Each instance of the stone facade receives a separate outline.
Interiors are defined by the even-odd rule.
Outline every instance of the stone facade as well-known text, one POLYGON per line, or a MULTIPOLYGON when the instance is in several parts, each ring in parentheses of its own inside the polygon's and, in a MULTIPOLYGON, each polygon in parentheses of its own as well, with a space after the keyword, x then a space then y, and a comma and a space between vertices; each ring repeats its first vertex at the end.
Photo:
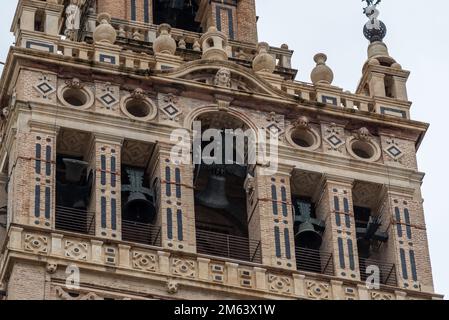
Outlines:
POLYGON ((316 56, 311 85, 295 81, 296 70, 291 68, 292 51, 285 45, 279 48, 257 43, 255 0, 200 1, 196 19, 205 33, 153 25, 153 1, 71 1, 79 7, 84 24, 75 39, 61 38, 65 30, 65 8, 61 1, 21 0, 12 25, 17 45, 11 48, 0 84, 1 127, 0 174, 0 289, 7 299, 89 300, 114 299, 252 299, 371 300, 442 299, 434 290, 420 186, 425 175, 418 171, 416 153, 429 125, 411 120, 405 84, 409 73, 390 57, 383 43, 371 44, 358 90, 354 95, 332 84, 333 74, 323 53, 316 56), (182 132, 192 139, 196 119, 208 128, 218 127, 251 129, 258 133, 254 144, 261 145, 261 133, 275 134, 279 145, 276 173, 265 174, 273 161, 258 152, 256 162, 248 165, 240 187, 231 192, 242 198, 243 215, 231 219, 200 208, 198 193, 202 183, 200 167, 173 160, 173 149, 191 146, 192 141, 180 145, 173 134, 182 132), (313 204, 313 223, 320 227, 321 247, 305 252, 298 240, 297 199, 313 204), (69 181, 67 159, 85 170, 73 190, 90 185, 88 203, 75 203, 71 209, 61 207, 61 184, 69 181), (136 190, 152 199, 155 217, 151 224, 125 217, 127 203, 136 190), (363 252, 359 229, 368 210, 370 219, 379 220, 381 236, 363 252), (378 287, 367 286, 367 266, 379 269, 378 287), (36 31, 37 22, 44 16, 47 23, 36 31))

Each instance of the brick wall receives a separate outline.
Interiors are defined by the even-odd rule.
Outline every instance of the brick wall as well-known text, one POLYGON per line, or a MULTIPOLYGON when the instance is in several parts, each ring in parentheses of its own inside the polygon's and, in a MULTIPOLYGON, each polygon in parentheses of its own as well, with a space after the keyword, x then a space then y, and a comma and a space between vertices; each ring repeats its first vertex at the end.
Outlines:
POLYGON ((257 43, 258 39, 257 30, 257 22, 255 0, 239 0, 238 3, 237 10, 238 32, 238 40, 244 42, 257 43))
POLYGON ((43 300, 45 296, 46 281, 45 280, 45 270, 44 266, 20 263, 15 263, 13 266, 8 284, 7 297, 8 300, 43 300))

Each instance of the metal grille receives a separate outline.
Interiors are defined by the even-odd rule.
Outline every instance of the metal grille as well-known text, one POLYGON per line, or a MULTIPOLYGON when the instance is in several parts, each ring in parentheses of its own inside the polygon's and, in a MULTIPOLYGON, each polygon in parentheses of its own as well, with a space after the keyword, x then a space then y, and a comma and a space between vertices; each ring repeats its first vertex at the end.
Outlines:
POLYGON ((196 230, 197 250, 198 253, 229 258, 256 263, 262 263, 261 254, 260 241, 248 239, 248 238, 233 236, 201 230, 196 230))
POLYGON ((333 254, 317 250, 303 248, 301 247, 296 247, 296 262, 298 270, 328 275, 334 276, 333 254))
POLYGON ((91 235, 95 235, 95 213, 85 211, 66 207, 57 206, 56 209, 55 222, 55 226, 56 230, 60 230, 91 235))
POLYGON ((148 224, 141 223, 130 221, 122 220, 122 240, 125 241, 138 243, 161 247, 161 227, 148 224))
POLYGON ((368 277, 373 274, 373 270, 368 270, 371 272, 367 272, 367 267, 373 266, 377 267, 380 272, 380 282, 382 285, 397 286, 396 269, 394 264, 374 260, 359 258, 359 264, 361 276, 361 281, 366 281, 368 277))

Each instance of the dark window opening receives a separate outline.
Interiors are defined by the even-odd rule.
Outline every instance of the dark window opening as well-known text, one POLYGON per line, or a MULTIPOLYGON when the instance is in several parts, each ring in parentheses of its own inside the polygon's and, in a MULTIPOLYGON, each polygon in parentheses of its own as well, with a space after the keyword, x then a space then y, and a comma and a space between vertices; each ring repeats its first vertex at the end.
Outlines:
POLYGON ((88 169, 88 163, 84 161, 81 157, 66 156, 58 153, 56 163, 56 212, 55 221, 56 229, 80 233, 92 234, 95 232, 94 221, 94 214, 88 212, 89 207, 91 200, 91 195, 93 180, 93 171, 88 169))
POLYGON ((158 24, 166 23, 170 24, 174 28, 176 28, 194 32, 201 32, 201 28, 200 23, 196 22, 195 18, 198 11, 198 6, 197 1, 193 0, 153 0, 153 11, 154 23, 160 25, 158 24))
POLYGON ((391 76, 385 76, 385 80, 384 78, 385 83, 385 87, 386 97, 393 98, 395 98, 393 90, 393 77, 391 76))
POLYGON ((45 30, 45 12, 42 10, 40 9, 36 11, 35 16, 34 26, 34 30, 40 32, 44 32, 45 30))
POLYGON ((154 226, 157 214, 154 192, 150 187, 151 183, 149 177, 144 168, 128 166, 122 166, 121 186, 122 192, 122 201, 121 205, 122 211, 122 240, 127 241, 160 246, 160 227, 154 226))

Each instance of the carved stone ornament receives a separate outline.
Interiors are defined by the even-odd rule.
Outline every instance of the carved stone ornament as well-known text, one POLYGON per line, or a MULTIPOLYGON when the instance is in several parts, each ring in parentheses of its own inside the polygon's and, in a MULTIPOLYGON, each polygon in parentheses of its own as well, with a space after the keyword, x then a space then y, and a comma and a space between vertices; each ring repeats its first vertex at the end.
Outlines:
POLYGON ((75 89, 83 89, 84 87, 84 83, 83 85, 79 78, 72 78, 74 79, 65 81, 65 84, 69 87, 75 89))
POLYGON ((50 274, 54 274, 57 270, 58 266, 57 263, 52 262, 48 262, 46 266, 46 271, 50 274))
POLYGON ((217 86, 221 87, 230 88, 231 86, 231 71, 225 68, 221 68, 217 73, 214 79, 214 85, 217 86))
POLYGON ((354 135, 358 140, 365 141, 369 141, 371 140, 371 136, 370 131, 365 127, 363 127, 359 129, 354 135))
POLYGON ((179 289, 179 283, 173 280, 169 280, 167 284, 167 292, 170 294, 175 294, 177 293, 179 289))
POLYGON ((144 90, 140 88, 136 88, 131 94, 132 98, 139 100, 144 100, 146 97, 145 91, 144 90))
POLYGON ((307 129, 309 128, 309 124, 310 122, 308 118, 304 116, 300 116, 294 123, 294 127, 298 129, 307 129))

